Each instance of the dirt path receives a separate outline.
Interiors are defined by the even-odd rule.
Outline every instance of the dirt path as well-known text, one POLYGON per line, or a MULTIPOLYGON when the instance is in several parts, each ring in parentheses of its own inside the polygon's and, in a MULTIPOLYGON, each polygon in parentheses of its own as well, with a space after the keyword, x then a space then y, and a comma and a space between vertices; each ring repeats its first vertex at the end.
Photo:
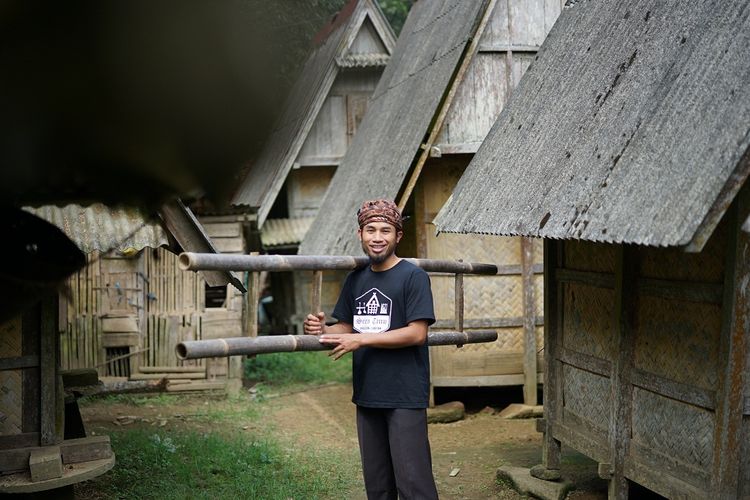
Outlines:
MULTIPOLYGON (((433 468, 440 497, 444 500, 519 499, 524 497, 495 480, 497 468, 503 464, 528 467, 541 463, 541 437, 535 430, 535 420, 506 420, 498 417, 494 410, 487 408, 477 413, 468 414, 464 420, 448 424, 430 424, 429 430, 433 456, 433 468)), ((341 498, 364 499, 355 425, 355 407, 350 401, 351 389, 349 384, 336 384, 290 394, 269 397, 261 406, 261 419, 242 418, 232 423, 239 429, 268 431, 287 448, 302 451, 331 449, 344 458, 342 464, 331 464, 346 470, 346 482, 353 487, 341 498)), ((229 409, 234 405, 247 405, 247 401, 211 400, 196 396, 173 406, 163 404, 135 406, 120 404, 92 404, 84 406, 82 413, 89 429, 99 434, 120 425, 130 425, 133 417, 137 424, 162 427, 205 428, 211 425, 205 418, 206 412, 229 409)), ((563 460, 563 473, 574 477, 582 490, 569 495, 573 500, 592 500, 606 498, 604 481, 596 479, 596 464, 576 453, 566 450, 563 460)))

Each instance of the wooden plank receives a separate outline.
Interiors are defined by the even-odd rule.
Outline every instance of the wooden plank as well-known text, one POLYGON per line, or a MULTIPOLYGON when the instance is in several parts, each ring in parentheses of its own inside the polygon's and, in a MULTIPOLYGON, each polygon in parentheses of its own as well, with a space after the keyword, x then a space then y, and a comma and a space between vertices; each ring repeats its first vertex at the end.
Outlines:
POLYGON ((14 370, 18 369, 31 368, 39 366, 39 356, 35 355, 27 355, 25 356, 6 358, 0 358, 0 371, 7 370, 14 370))
POLYGON ((603 288, 614 288, 615 284, 615 278, 612 274, 587 271, 582 271, 560 268, 555 270, 558 281, 562 283, 578 283, 603 288))
POLYGON ((91 436, 89 437, 64 440, 60 445, 63 463, 68 464, 78 463, 107 458, 113 456, 109 436, 91 436))
POLYGON ((128 378, 131 380, 154 380, 165 379, 169 380, 190 379, 205 379, 206 375, 205 370, 201 372, 173 373, 134 373, 128 378))
POLYGON ((216 250, 221 253, 244 253, 244 245, 242 239, 238 237, 234 238, 214 238, 212 241, 216 250))
POLYGON ((546 320, 544 324, 544 341, 545 345, 544 354, 544 409, 545 427, 542 444, 542 457, 544 468, 551 470, 560 470, 561 442, 559 437, 555 437, 554 430, 558 426, 562 413, 562 365, 558 360, 559 350, 563 343, 561 314, 562 287, 558 286, 558 267, 562 262, 562 247, 563 243, 551 240, 544 240, 544 316, 546 320))
POLYGON ((139 338, 140 334, 136 332, 119 332, 115 333, 111 332, 104 332, 102 335, 102 347, 124 347, 137 346, 139 343, 139 338))
POLYGON ((56 431, 56 425, 58 421, 58 411, 63 409, 58 407, 57 388, 57 336, 56 326, 57 322, 57 294, 53 292, 52 296, 47 296, 42 299, 41 313, 40 352, 40 437, 42 446, 57 444, 61 438, 56 431))
POLYGON ((237 237, 241 236, 241 225, 235 221, 233 222, 211 222, 203 223, 202 225, 206 233, 211 239, 229 237, 237 237))
POLYGON ((615 278, 615 287, 616 349, 617 355, 613 363, 611 379, 612 402, 610 418, 609 440, 612 454, 611 459, 613 476, 609 483, 609 498, 627 500, 629 492, 629 484, 625 474, 625 466, 630 447, 632 404, 632 394, 631 375, 635 346, 635 330, 633 326, 635 318, 635 278, 637 267, 635 249, 629 246, 618 245, 615 278))
POLYGON ((646 279, 640 278, 637 283, 638 293, 642 295, 654 296, 668 299, 692 302, 718 304, 722 304, 723 287, 721 284, 652 279, 646 279))
MULTIPOLYGON (((25 369, 23 373, 23 418, 22 429, 24 433, 36 433, 36 442, 28 444, 39 444, 39 425, 40 413, 39 409, 40 389, 40 369, 25 369)), ((40 355, 41 307, 38 303, 24 311, 22 318, 22 355, 40 355)), ((2 440, 4 436, 0 436, 0 448, 4 447, 2 440)))
POLYGON ((634 441, 631 445, 630 457, 626 465, 626 470, 631 469, 633 464, 653 470, 655 474, 664 478, 662 482, 650 486, 649 483, 654 483, 652 478, 642 478, 646 480, 638 483, 654 490, 658 493, 674 498, 679 498, 689 491, 700 486, 708 487, 711 480, 709 471, 680 461, 670 454, 661 452, 634 441), (691 486, 677 478, 687 479, 691 486))
POLYGON ((125 317, 102 317, 102 332, 106 334, 110 332, 139 332, 139 330, 135 316, 129 316, 125 317))
MULTIPOLYGON (((433 386, 438 387, 489 387, 512 386, 518 386, 523 385, 524 379, 524 374, 506 374, 508 375, 465 376, 434 376, 431 380, 433 386)), ((539 372, 538 376, 541 377, 543 374, 539 372)))
POLYGON ((187 384, 167 385, 166 392, 200 391, 207 390, 224 390, 226 387, 226 382, 222 381, 208 381, 204 382, 192 382, 187 384))
POLYGON ((588 436, 558 422, 551 430, 552 436, 557 442, 562 442, 598 462, 604 462, 609 459, 608 447, 605 439, 598 439, 594 436, 588 436))
POLYGON ((634 368, 632 372, 632 384, 636 386, 675 400, 711 410, 715 408, 716 395, 715 391, 707 390, 679 383, 669 379, 638 369, 634 368))
POLYGON ((704 481, 708 476, 707 472, 694 468, 685 469, 685 464, 678 463, 670 456, 655 453, 651 450, 633 443, 633 451, 632 458, 626 463, 625 472, 628 477, 651 490, 667 498, 710 498, 705 490, 685 481, 679 478, 689 478, 695 481, 704 481))
MULTIPOLYGON (((190 373, 205 372, 205 368, 198 366, 141 366, 139 370, 142 373, 190 373)), ((192 339, 184 339, 187 340, 194 340, 192 339)))
POLYGON ((93 436, 84 438, 65 440, 52 447, 27 446, 0 450, 0 472, 24 471, 28 470, 30 456, 34 451, 55 448, 62 459, 62 463, 67 464, 79 463, 111 457, 112 453, 109 436, 93 436))
POLYGON ((725 265, 724 296, 722 311, 722 325, 718 369, 717 399, 713 449, 711 493, 718 498, 735 498, 739 495, 740 467, 742 444, 742 419, 745 387, 750 367, 747 326, 750 322, 750 301, 747 295, 747 287, 750 280, 750 235, 741 230, 741 225, 750 212, 750 188, 745 184, 725 216, 729 218, 730 230, 727 245, 725 265))
POLYGON ((536 330, 536 303, 533 267, 534 261, 533 242, 528 238, 521 238, 522 269, 524 322, 523 326, 524 330, 524 403, 533 406, 537 404, 537 353, 536 330))
POLYGON ((558 347, 558 359, 564 363, 575 367, 584 370, 606 377, 610 377, 612 370, 612 363, 609 361, 563 347, 558 347))
MULTIPOLYGON (((0 454, 3 450, 34 446, 38 446, 40 441, 40 432, 25 432, 20 434, 6 435, 0 435, 0 454)), ((2 470, 1 466, 0 470, 2 470)))
MULTIPOLYGON (((520 327, 524 326, 524 317, 488 317, 484 318, 464 318, 464 328, 469 329, 511 328, 520 327)), ((433 329, 453 329, 455 322, 453 319, 442 319, 435 322, 431 327, 433 329)), ((535 326, 544 326, 544 316, 537 316, 535 319, 535 326)))

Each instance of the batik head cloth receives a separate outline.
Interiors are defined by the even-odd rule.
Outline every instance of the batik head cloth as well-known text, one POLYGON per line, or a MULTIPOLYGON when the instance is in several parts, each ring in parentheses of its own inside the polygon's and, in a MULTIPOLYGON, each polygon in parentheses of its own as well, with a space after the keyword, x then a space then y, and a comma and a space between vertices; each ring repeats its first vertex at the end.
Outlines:
POLYGON ((377 199, 375 200, 365 201, 357 212, 358 223, 360 228, 371 222, 385 222, 394 226, 398 231, 402 231, 403 221, 402 215, 394 202, 384 199, 377 199))

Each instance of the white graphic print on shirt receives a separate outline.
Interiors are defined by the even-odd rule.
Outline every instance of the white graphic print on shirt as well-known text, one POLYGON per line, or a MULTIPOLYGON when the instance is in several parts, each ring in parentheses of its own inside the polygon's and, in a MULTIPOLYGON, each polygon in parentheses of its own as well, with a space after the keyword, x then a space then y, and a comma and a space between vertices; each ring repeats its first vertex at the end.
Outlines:
POLYGON ((355 331, 362 333, 379 333, 387 331, 390 327, 391 321, 391 316, 392 300, 376 288, 372 288, 359 297, 355 298, 355 313, 353 317, 353 327, 355 331))

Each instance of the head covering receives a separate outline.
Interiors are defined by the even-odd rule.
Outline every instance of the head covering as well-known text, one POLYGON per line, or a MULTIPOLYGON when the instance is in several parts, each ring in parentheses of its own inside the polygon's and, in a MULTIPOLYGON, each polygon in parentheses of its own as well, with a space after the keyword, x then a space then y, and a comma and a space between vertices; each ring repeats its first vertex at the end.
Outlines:
POLYGON ((392 201, 385 199, 374 199, 376 200, 365 201, 357 212, 358 223, 360 228, 371 222, 385 222, 394 226, 398 231, 402 231, 403 219, 401 214, 396 204, 392 201))

